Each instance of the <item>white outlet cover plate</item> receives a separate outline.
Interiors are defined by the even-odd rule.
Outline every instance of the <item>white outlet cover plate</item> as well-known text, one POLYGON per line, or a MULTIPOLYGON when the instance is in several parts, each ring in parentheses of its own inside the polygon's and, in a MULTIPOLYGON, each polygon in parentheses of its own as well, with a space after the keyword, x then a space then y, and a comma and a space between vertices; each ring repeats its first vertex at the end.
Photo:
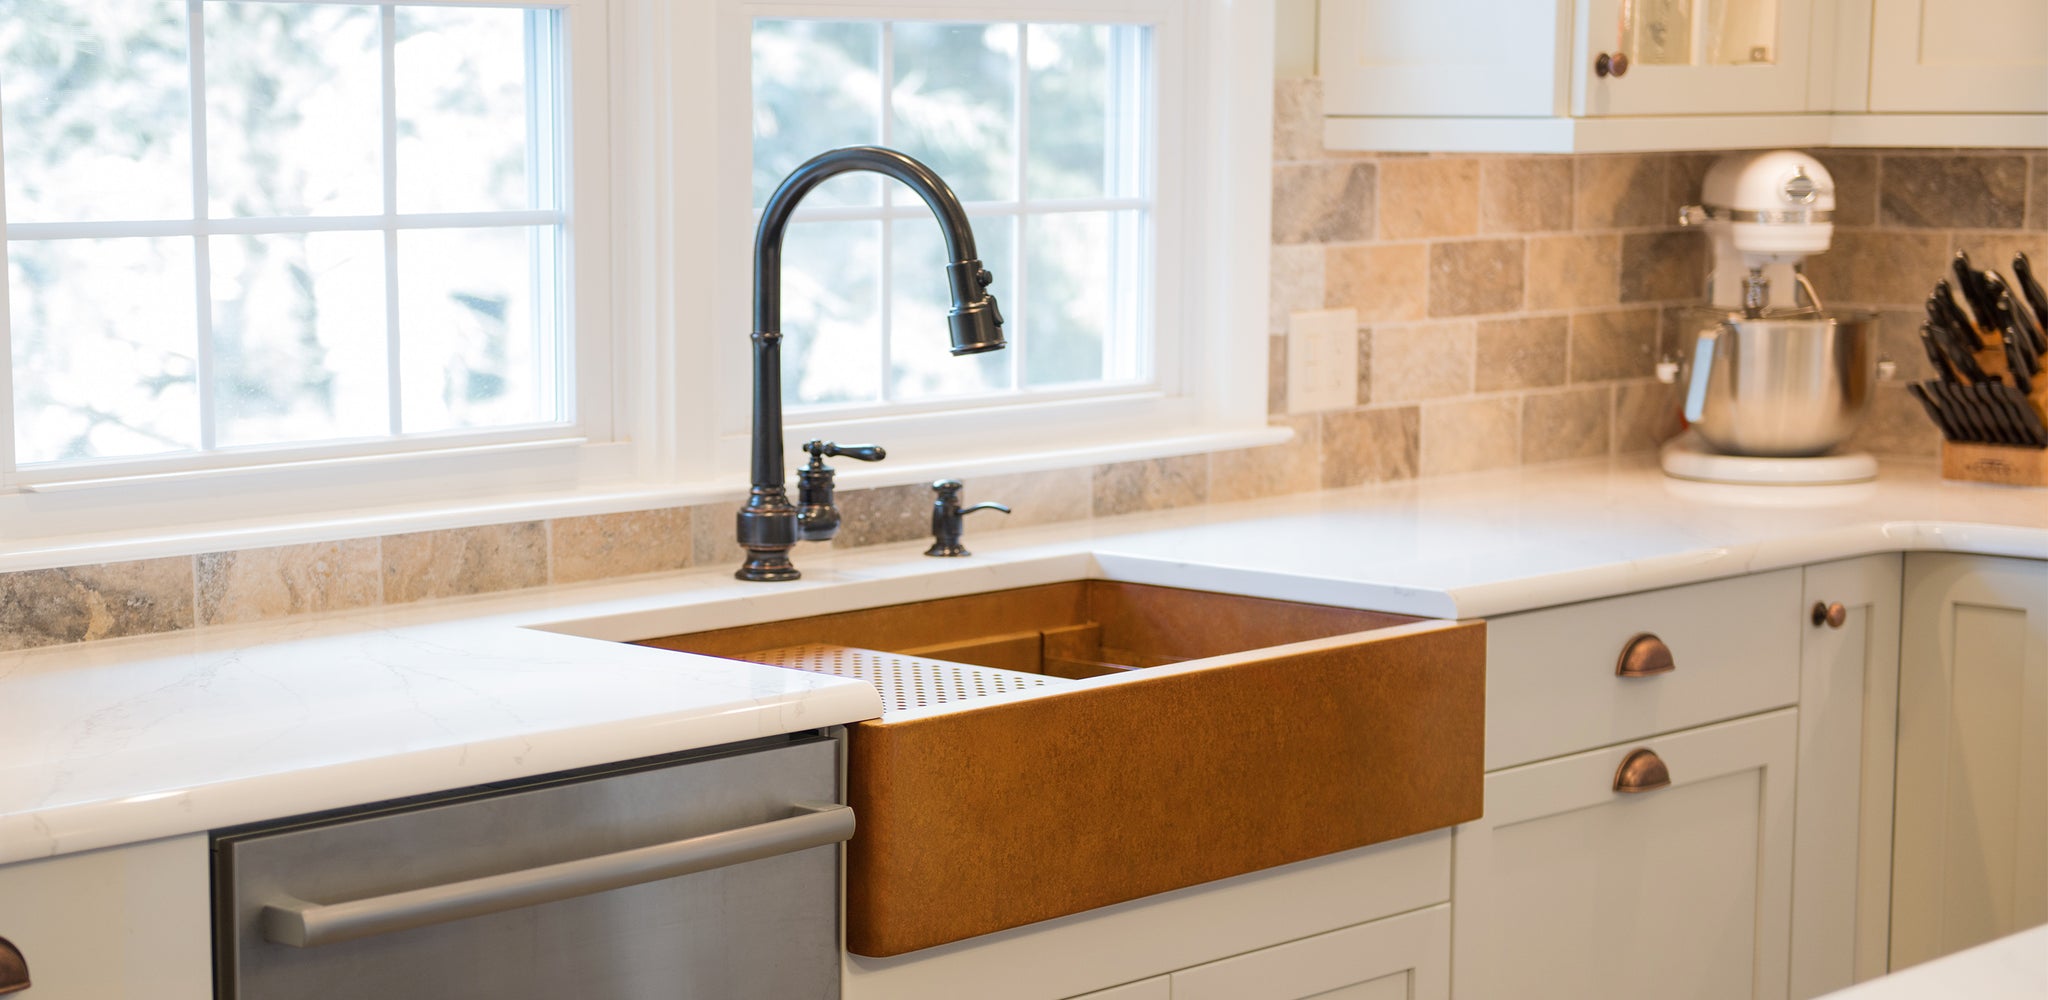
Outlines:
POLYGON ((1287 412, 1302 413, 1355 408, 1358 404, 1358 332, 1356 310, 1343 309, 1290 312, 1287 352, 1287 412))

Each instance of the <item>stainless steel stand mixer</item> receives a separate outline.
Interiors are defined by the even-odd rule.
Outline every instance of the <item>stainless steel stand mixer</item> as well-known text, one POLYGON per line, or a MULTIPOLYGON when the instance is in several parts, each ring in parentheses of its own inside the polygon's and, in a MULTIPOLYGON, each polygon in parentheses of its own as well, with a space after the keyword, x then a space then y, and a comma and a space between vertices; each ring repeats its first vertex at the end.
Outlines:
POLYGON ((1701 204, 1685 207, 1680 222, 1705 230, 1712 244, 1714 263, 1707 308, 1686 311, 1683 322, 1696 335, 1677 368, 1659 373, 1683 382, 1688 431, 1665 446, 1660 457, 1667 475, 1704 481, 1767 484, 1845 483, 1874 479, 1878 466, 1868 453, 1837 451, 1859 426, 1879 373, 1874 314, 1829 312, 1800 268, 1805 257, 1827 250, 1833 236, 1834 182, 1823 164, 1795 150, 1724 155, 1711 166, 1702 183, 1701 204))

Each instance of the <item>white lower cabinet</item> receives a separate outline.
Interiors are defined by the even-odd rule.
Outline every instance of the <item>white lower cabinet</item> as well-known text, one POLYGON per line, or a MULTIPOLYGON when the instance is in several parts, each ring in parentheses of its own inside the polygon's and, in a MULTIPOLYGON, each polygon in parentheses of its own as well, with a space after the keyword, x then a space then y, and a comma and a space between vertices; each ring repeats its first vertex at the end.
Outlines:
POLYGON ((1069 1000, 1172 1000, 1171 976, 1158 976, 1149 979, 1075 997, 1069 1000))
POLYGON ((1450 931, 1450 909, 1447 903, 1176 972, 1171 977, 1171 1000, 1444 1000, 1448 995, 1450 931))
MULTIPOLYGON (((1797 711, 1785 709, 1493 772, 1486 779, 1486 816, 1456 829, 1453 838, 1453 994, 1461 1000, 1627 1000, 1631 998, 1784 998, 1787 982, 1797 711), (1632 793, 1616 791, 1624 760, 1646 748, 1662 761, 1670 783, 1632 793)), ((1640 772, 1654 786, 1654 768, 1640 772)))
POLYGON ((25 957, 33 986, 20 996, 43 1000, 99 1000, 144 996, 154 1000, 204 1000, 213 996, 208 843, 203 834, 0 866, 0 935, 13 943, 25 957))
POLYGON ((1901 640, 1890 957, 1896 970, 2048 921, 2048 562, 1946 554, 1913 554, 1905 563, 1905 623, 1901 640))

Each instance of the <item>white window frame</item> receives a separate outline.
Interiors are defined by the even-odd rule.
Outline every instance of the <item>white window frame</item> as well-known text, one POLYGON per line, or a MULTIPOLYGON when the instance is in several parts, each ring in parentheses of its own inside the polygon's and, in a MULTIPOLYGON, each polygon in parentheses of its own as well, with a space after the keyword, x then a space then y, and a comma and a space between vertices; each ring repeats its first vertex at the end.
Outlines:
MULTIPOLYGON (((344 442, 212 449, 183 455, 117 458, 15 468, 11 377, 0 380, 0 412, 8 431, 0 436, 0 544, 9 549, 80 536, 117 534, 144 538, 166 527, 263 518, 274 522, 399 504, 420 505, 503 492, 570 489, 595 479, 618 476, 627 463, 614 410, 610 302, 606 281, 611 242, 608 225, 607 0, 432 0, 433 4, 550 9, 562 12, 560 42, 565 69, 559 101, 568 175, 552 181, 562 202, 559 210, 461 213, 466 217, 563 224, 561 304, 553 309, 566 321, 572 374, 559 385, 568 422, 440 432, 344 442)), ((385 229, 388 268, 393 218, 435 222, 431 215, 396 212, 387 159, 383 211, 375 216, 284 220, 190 219, 143 223, 38 223, 14 227, 30 239, 83 235, 222 236, 251 232, 385 229)), ((385 15, 410 0, 324 0, 376 8, 385 15)), ((194 142, 204 142, 202 96, 194 87, 194 142)), ((192 74, 204 72, 199 27, 194 23, 192 74)), ((199 351, 205 358, 208 300, 202 295, 199 351)), ((0 280, 0 316, 8 315, 8 283, 0 280)), ((211 388, 202 386, 202 408, 211 388)))

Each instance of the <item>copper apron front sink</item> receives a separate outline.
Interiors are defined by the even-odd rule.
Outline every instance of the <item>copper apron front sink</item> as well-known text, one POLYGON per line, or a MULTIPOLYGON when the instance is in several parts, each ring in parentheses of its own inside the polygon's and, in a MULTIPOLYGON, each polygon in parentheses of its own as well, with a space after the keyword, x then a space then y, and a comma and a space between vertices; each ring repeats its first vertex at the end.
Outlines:
POLYGON ((884 957, 1477 819, 1482 813, 1484 626, 1171 588, 1084 580, 645 640, 643 645, 876 677, 890 708, 851 732, 849 788, 859 827, 848 847, 846 946, 856 954, 884 957))

